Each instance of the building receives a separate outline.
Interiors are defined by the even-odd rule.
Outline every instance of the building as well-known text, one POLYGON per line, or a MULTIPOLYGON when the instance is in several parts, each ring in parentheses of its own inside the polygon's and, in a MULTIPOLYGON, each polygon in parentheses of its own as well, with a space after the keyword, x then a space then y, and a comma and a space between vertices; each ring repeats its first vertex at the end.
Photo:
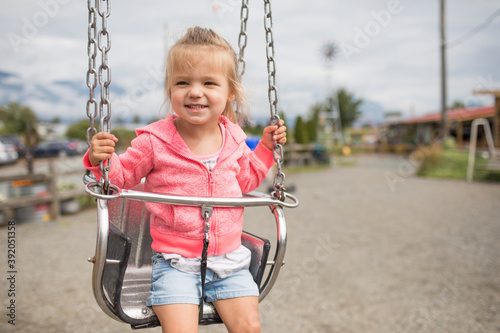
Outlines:
MULTIPOLYGON (((390 146, 399 145, 404 145, 410 148, 420 144, 428 144, 440 137, 441 123, 441 113, 437 112, 431 114, 386 124, 382 141, 390 146)), ((450 130, 450 135, 456 138, 457 147, 466 147, 470 141, 471 124, 474 119, 481 118, 486 118, 490 124, 493 131, 494 141, 496 146, 500 146, 500 129, 498 126, 500 115, 500 108, 499 97, 495 97, 497 101, 495 106, 477 107, 449 110, 447 114, 447 118, 450 130)), ((486 143, 483 131, 480 127, 478 142, 478 146, 485 146, 486 143)))

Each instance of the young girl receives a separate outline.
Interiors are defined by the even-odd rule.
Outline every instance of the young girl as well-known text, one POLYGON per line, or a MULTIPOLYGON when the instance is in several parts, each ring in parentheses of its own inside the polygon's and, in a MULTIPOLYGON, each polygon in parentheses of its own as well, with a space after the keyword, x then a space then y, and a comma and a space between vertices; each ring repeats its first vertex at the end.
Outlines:
MULTIPOLYGON (((261 184, 274 162, 272 149, 275 141, 285 145, 287 132, 282 122, 265 128, 262 139, 253 152, 245 145, 246 135, 237 124, 233 101, 241 111, 245 98, 238 73, 236 54, 227 42, 211 30, 196 27, 189 30, 170 50, 167 61, 165 89, 173 111, 164 119, 137 130, 137 136, 128 150, 118 157, 113 151, 117 140, 113 135, 103 132, 94 135, 84 161, 86 167, 100 177, 99 162, 111 158, 110 180, 120 188, 131 188, 145 178, 145 191, 203 197, 238 197, 255 189, 261 184)), ((161 323, 163 332, 198 332, 198 308, 201 297, 200 257, 202 253, 205 223, 199 207, 194 207, 147 203, 151 216, 150 226, 152 238, 153 260, 152 285, 147 304, 152 306, 161 323)), ((261 332, 258 314, 258 289, 249 271, 250 251, 240 244, 243 222, 243 208, 214 208, 210 219, 208 262, 204 295, 206 300, 213 303, 229 332, 261 332)))

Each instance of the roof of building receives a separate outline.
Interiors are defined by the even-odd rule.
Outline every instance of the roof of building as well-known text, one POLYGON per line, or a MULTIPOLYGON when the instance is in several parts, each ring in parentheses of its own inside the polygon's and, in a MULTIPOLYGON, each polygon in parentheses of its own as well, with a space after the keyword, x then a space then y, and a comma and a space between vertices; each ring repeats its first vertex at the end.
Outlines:
MULTIPOLYGON (((463 121, 472 120, 478 118, 486 118, 493 117, 495 113, 494 106, 488 106, 486 107, 478 107, 468 108, 449 110, 447 116, 449 120, 463 121)), ((441 112, 437 113, 434 113, 418 117, 412 118, 400 123, 418 123, 441 122, 441 112)))

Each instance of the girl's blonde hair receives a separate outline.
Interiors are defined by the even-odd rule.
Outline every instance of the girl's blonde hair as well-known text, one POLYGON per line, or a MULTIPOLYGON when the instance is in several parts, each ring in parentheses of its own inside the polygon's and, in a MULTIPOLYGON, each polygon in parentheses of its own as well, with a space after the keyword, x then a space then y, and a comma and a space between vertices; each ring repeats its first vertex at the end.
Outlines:
POLYGON ((242 121, 245 113, 244 108, 247 103, 241 82, 241 78, 238 72, 238 62, 236 54, 228 42, 212 30, 199 27, 195 27, 187 30, 184 36, 179 39, 171 48, 168 55, 167 60, 165 80, 165 87, 168 101, 171 96, 170 88, 172 85, 172 79, 176 70, 188 70, 192 68, 196 65, 197 60, 210 54, 213 65, 218 69, 224 71, 228 80, 229 91, 235 95, 235 99, 233 103, 227 103, 223 115, 236 123, 242 121))

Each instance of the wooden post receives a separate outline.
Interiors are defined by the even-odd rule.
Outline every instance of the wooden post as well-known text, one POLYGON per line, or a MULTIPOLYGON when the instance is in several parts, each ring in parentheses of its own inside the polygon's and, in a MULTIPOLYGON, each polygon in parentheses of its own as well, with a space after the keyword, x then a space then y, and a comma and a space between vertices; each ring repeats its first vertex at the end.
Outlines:
POLYGON ((464 143, 463 140, 463 122, 458 120, 456 130, 456 135, 457 141, 456 143, 458 147, 462 147, 464 143))
POLYGON ((500 90, 481 90, 479 91, 474 91, 474 94, 480 94, 493 95, 495 98, 495 107, 494 105, 495 110, 493 118, 493 133, 494 143, 495 147, 500 147, 500 90))
POLYGON ((57 178, 56 171, 54 165, 54 163, 51 159, 49 162, 49 173, 48 178, 49 186, 49 190, 52 200, 50 205, 50 209, 51 219, 54 220, 58 219, 60 215, 60 200, 58 191, 57 186, 57 178))
POLYGON ((497 94, 495 98, 495 112, 493 122, 493 126, 494 126, 493 130, 493 134, 495 147, 500 147, 500 94, 497 94))

